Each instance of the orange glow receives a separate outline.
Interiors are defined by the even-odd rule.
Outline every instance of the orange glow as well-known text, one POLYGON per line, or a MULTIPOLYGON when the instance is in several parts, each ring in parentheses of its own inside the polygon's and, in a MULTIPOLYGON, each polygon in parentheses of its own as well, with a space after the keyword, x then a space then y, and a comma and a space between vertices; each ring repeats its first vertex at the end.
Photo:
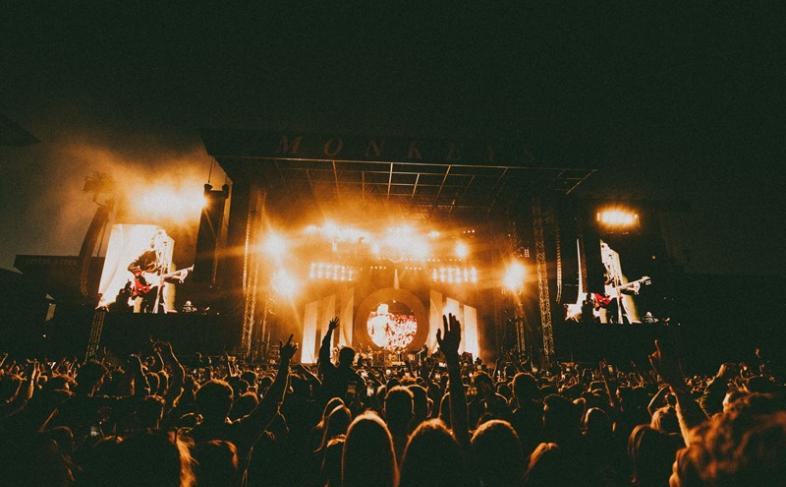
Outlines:
POLYGON ((353 281, 355 276, 356 269, 352 267, 339 264, 334 264, 315 262, 310 263, 309 279, 323 279, 337 281, 353 281))
POLYGON ((332 220, 326 220, 321 227, 316 225, 309 225, 304 229, 304 233, 308 235, 314 235, 319 234, 324 238, 336 242, 355 242, 361 239, 369 239, 369 233, 351 226, 341 225, 332 220))
POLYGON ((296 279, 284 269, 278 269, 272 277, 271 285, 274 291, 280 296, 291 299, 296 295, 299 285, 296 279))
POLYGON ((455 246, 455 256, 461 259, 466 259, 469 254, 469 248, 467 244, 461 241, 458 241, 455 246))
POLYGON ((270 256, 279 259, 285 255, 288 246, 286 239, 280 234, 273 232, 269 232, 266 237, 262 245, 262 250, 270 256))
POLYGON ((610 228, 630 228, 638 225, 639 221, 639 215, 634 211, 630 209, 621 207, 612 207, 597 211, 596 220, 603 225, 610 228))
POLYGON ((426 238, 418 233, 410 225, 402 225, 388 228, 382 242, 384 246, 391 250, 396 259, 421 260, 427 259, 431 252, 431 248, 426 238))
POLYGON ((181 187, 158 185, 150 188, 141 190, 139 197, 135 199, 133 206, 139 216, 150 218, 168 218, 178 221, 183 221, 188 219, 197 218, 206 204, 202 187, 195 185, 191 187, 181 187))
POLYGON ((433 281, 454 284, 460 284, 469 283, 476 284, 478 281, 478 275, 476 267, 463 267, 449 266, 447 267, 432 268, 431 275, 433 281))
POLYGON ((518 261, 513 261, 508 266, 505 272, 502 282, 504 287, 510 291, 515 292, 521 289, 523 286, 526 275, 526 267, 518 261))

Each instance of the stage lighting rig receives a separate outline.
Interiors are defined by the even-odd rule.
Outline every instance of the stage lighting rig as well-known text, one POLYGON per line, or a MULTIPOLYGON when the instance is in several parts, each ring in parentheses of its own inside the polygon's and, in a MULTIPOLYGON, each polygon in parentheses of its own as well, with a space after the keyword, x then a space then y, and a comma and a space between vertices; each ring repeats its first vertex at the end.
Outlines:
POLYGON ((345 282, 354 280, 356 273, 356 269, 353 267, 340 264, 336 264, 317 262, 312 262, 310 266, 309 277, 311 279, 339 281, 345 282))
POLYGON ((442 266, 444 267, 432 268, 431 273, 432 281, 436 282, 452 284, 460 284, 469 283, 476 284, 478 281, 478 273, 475 267, 442 266))

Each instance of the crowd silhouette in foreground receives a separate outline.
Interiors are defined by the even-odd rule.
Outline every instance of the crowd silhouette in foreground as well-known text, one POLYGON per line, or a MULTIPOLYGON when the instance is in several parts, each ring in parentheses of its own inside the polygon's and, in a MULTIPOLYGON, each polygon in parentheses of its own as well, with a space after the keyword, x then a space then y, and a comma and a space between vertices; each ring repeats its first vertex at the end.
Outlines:
POLYGON ((280 344, 277 365, 266 366, 197 357, 185 365, 168 343, 152 342, 150 349, 121 362, 109 359, 14 362, 5 357, 0 374, 0 486, 285 486, 289 487, 422 486, 735 486, 786 485, 786 412, 783 375, 757 353, 755 363, 723 363, 715 376, 685 375, 672 345, 656 342, 647 367, 625 369, 603 362, 589 367, 565 362, 540 371, 527 362, 502 358, 492 367, 460 360, 461 324, 449 315, 438 333, 439 352, 416 366, 385 369, 357 363, 353 349, 340 349, 335 365, 331 360, 331 339, 339 321, 330 321, 316 367, 290 363, 298 348, 291 340, 280 344))

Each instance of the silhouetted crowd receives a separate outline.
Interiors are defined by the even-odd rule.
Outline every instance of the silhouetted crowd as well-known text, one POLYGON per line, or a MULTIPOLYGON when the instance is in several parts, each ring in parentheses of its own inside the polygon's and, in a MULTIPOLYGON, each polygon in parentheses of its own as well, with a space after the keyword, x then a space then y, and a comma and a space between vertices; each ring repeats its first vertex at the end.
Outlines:
POLYGON ((317 367, 290 363, 298 348, 291 340, 279 346, 276 365, 246 364, 229 357, 180 359, 168 343, 151 341, 150 348, 121 361, 108 356, 82 362, 75 360, 14 362, 5 355, 0 373, 0 486, 285 486, 289 487, 420 486, 731 486, 786 485, 786 410, 783 378, 776 366, 757 353, 749 363, 723 363, 714 376, 685 374, 673 344, 656 342, 647 367, 605 363, 589 366, 563 362, 542 370, 525 361, 502 356, 492 367, 461 360, 461 324, 450 315, 437 336, 440 352, 408 366, 377 368, 358 360, 352 348, 340 349, 334 363, 330 348, 338 321, 333 319, 322 342, 317 367))

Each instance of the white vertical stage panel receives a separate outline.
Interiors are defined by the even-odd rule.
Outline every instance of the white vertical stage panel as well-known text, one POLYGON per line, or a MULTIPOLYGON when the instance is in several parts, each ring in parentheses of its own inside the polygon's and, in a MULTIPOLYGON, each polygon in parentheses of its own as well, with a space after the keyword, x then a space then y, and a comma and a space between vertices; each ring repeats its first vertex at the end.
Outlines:
POLYGON ((477 313, 476 308, 465 305, 463 307, 463 331, 462 336, 464 343, 465 351, 472 354, 474 359, 479 356, 479 341, 477 319, 477 313))
POLYGON ((426 341, 426 344, 430 352, 435 351, 437 347, 436 334, 437 330, 441 328, 442 324, 442 313, 443 309, 442 294, 434 290, 430 290, 429 325, 429 329, 426 341))
POLYGON ((340 306, 341 306, 339 315, 340 321, 340 330, 339 347, 352 346, 353 332, 353 319, 354 297, 354 288, 349 288, 341 290, 340 299, 340 306))
POLYGON ((316 362, 316 334, 317 330, 318 300, 310 303, 306 304, 304 312, 301 363, 312 364, 316 362))
MULTIPOLYGON (((317 344, 317 347, 321 346, 321 339, 324 338, 328 330, 330 320, 336 316, 336 295, 334 294, 322 298, 319 303, 319 320, 317 325, 320 332, 320 343, 317 344)), ((331 345, 331 351, 338 337, 334 336, 333 335, 333 342, 331 345)))
MULTIPOLYGON (((461 303, 454 299, 450 298, 446 298, 443 312, 445 315, 452 314, 464 325, 463 320, 463 316, 461 303)), ((462 337, 461 342, 459 348, 459 353, 463 353, 465 349, 465 342, 466 334, 462 332, 462 337)))

